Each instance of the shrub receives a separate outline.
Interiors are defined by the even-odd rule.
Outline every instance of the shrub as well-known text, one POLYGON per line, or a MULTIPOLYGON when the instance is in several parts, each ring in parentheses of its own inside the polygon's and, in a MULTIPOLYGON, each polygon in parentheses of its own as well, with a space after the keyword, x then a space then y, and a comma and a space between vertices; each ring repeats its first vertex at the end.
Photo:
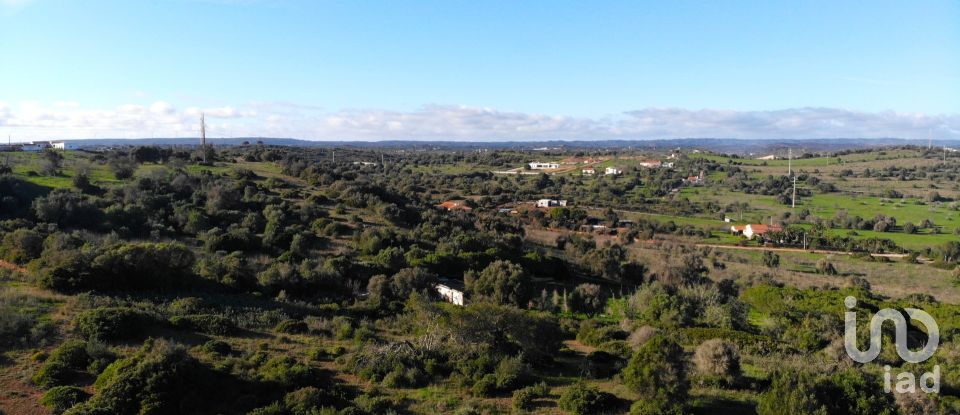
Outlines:
POLYGON ((641 413, 682 413, 689 389, 684 366, 682 348, 675 342, 662 335, 658 335, 647 342, 636 351, 624 371, 623 378, 626 385, 643 397, 632 410, 641 413))
POLYGON ((48 390, 42 397, 41 402, 43 405, 55 413, 61 413, 81 402, 85 401, 91 396, 86 392, 78 387, 70 386, 57 386, 48 390))
POLYGON ((331 400, 330 396, 314 386, 308 386, 286 394, 283 399, 284 405, 288 411, 294 415, 311 415, 318 414, 320 409, 331 400))
POLYGON ((780 264, 780 256, 772 251, 764 251, 763 256, 763 262, 766 267, 771 268, 779 268, 780 264))
POLYGON ((501 360, 494 371, 494 375, 496 378, 496 386, 498 390, 505 391, 510 391, 522 386, 529 381, 530 375, 530 367, 522 361, 519 357, 509 357, 501 360))
POLYGON ((153 323, 153 319, 145 313, 126 307, 102 307, 86 311, 77 316, 75 323, 76 329, 87 338, 105 341, 111 341, 134 338, 139 336, 144 332, 145 328, 153 323))
POLYGON ((279 322, 273 330, 279 333, 292 334, 301 334, 306 333, 310 330, 308 326, 304 321, 298 320, 289 319, 279 322))
POLYGON ((512 398, 512 405, 514 409, 519 410, 529 410, 533 408, 533 403, 536 398, 528 389, 525 388, 514 391, 512 398))
POLYGON ((369 394, 363 394, 354 399, 354 402, 358 408, 367 413, 374 414, 385 414, 392 410, 395 405, 388 397, 380 396, 373 396, 369 394))
POLYGON ((631 333, 628 338, 627 341, 630 347, 635 350, 642 346, 642 345, 655 336, 657 332, 656 328, 646 325, 638 328, 631 333))
POLYGON ((221 340, 210 340, 203 344, 200 348, 205 352, 225 356, 232 353, 232 348, 229 343, 225 342, 221 340))
POLYGON ((178 316, 171 317, 169 321, 172 326, 177 329, 217 335, 228 335, 234 333, 237 329, 235 324, 228 318, 219 315, 209 314, 198 314, 194 315, 178 316))
POLYGON ((514 391, 512 398, 512 405, 514 409, 522 411, 534 409, 533 408, 534 401, 538 398, 546 396, 548 392, 545 384, 527 387, 514 391))
POLYGON ((80 372, 86 369, 90 359, 86 351, 86 343, 79 340, 68 340, 56 348, 46 360, 32 379, 33 383, 43 388, 64 385, 76 378, 80 372))
POLYGON ((177 315, 182 315, 199 314, 205 306, 204 302, 202 299, 195 297, 184 297, 182 298, 178 298, 172 301, 167 306, 167 310, 170 314, 177 315))
POLYGON ((760 396, 757 407, 757 415, 806 414, 827 415, 826 405, 818 399, 814 377, 803 372, 791 372, 775 374, 771 387, 760 396))
POLYGON ((258 374, 260 379, 266 382, 273 382, 285 386, 306 385, 317 379, 317 375, 314 369, 298 361, 294 358, 290 356, 277 356, 267 361, 259 370, 258 374))
POLYGON ((601 413, 610 410, 615 403, 615 397, 611 394, 599 390, 581 383, 577 383, 563 391, 558 402, 558 406, 563 410, 570 412, 575 415, 584 415, 601 413))
POLYGON ((712 339, 703 343, 697 347, 694 357, 694 361, 698 373, 705 378, 719 380, 727 384, 731 384, 735 382, 740 375, 740 356, 736 346, 730 342, 720 339, 712 339))
POLYGON ((93 260, 93 270, 100 276, 101 286, 89 287, 96 289, 165 289, 183 286, 193 274, 192 270, 195 262, 194 254, 186 246, 175 243, 129 243, 111 247, 93 260))
POLYGON ((472 395, 478 397, 488 397, 493 395, 497 390, 497 377, 493 374, 487 374, 475 383, 471 388, 472 395))
POLYGON ((111 364, 98 377, 94 385, 97 392, 90 400, 71 410, 70 413, 149 414, 192 413, 234 413, 242 384, 234 377, 208 368, 187 353, 184 348, 162 340, 149 340, 136 352, 111 364))
POLYGON ((567 299, 567 306, 572 312, 595 313, 602 312, 606 303, 606 296, 604 295, 600 286, 596 284, 580 284, 571 292, 567 299))
POLYGON ((817 273, 829 275, 837 275, 838 273, 837 269, 835 268, 834 264, 825 258, 821 258, 821 259, 817 261, 816 266, 817 273))
POLYGON ((42 249, 43 239, 39 233, 32 230, 20 228, 4 235, 0 244, 0 258, 16 263, 25 263, 40 256, 42 249))
POLYGON ((613 340, 625 340, 627 337, 627 333, 621 330, 618 326, 612 325, 607 325, 595 319, 591 319, 582 321, 577 336, 577 340, 585 344, 593 346, 597 346, 603 343, 613 340))
POLYGON ((585 360, 581 369, 585 376, 593 378, 604 378, 609 377, 619 372, 622 368, 625 361, 620 357, 601 350, 591 352, 587 355, 585 360))

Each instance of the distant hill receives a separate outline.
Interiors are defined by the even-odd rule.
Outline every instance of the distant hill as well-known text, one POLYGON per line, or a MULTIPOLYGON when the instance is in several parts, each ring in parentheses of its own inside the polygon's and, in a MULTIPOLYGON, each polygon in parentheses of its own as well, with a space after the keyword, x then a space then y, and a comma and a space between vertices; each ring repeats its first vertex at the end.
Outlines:
MULTIPOLYGON (((208 139, 211 145, 241 145, 245 142, 255 145, 258 141, 268 145, 314 147, 396 148, 421 149, 459 149, 502 148, 531 150, 568 149, 644 149, 695 148, 716 152, 738 154, 775 152, 790 148, 799 153, 901 145, 928 145, 927 140, 912 140, 892 138, 867 139, 859 138, 815 139, 752 139, 696 138, 642 140, 585 140, 511 141, 430 141, 402 140, 368 141, 315 141, 290 138, 255 137, 208 139)), ((82 147, 101 147, 151 145, 174 146, 194 146, 198 144, 198 138, 156 138, 106 139, 78 139, 69 141, 82 147)), ((960 140, 934 140, 932 145, 960 148, 960 140)))

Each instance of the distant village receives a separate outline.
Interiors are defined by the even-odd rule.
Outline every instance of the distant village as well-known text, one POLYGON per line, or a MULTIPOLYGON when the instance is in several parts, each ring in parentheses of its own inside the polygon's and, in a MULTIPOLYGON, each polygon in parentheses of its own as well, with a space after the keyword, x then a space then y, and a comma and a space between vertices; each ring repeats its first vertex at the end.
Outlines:
POLYGON ((74 150, 78 148, 75 144, 65 141, 33 141, 26 143, 17 143, 2 145, 0 145, 0 152, 15 152, 19 151, 28 152, 40 152, 48 149, 61 150, 74 150))

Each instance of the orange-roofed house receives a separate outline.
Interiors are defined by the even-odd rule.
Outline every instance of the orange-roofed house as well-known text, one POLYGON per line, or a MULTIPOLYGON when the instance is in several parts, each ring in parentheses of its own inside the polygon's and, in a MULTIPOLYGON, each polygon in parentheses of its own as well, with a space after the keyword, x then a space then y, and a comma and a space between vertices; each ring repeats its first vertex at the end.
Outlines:
POLYGON ((459 210, 468 212, 473 210, 472 208, 466 204, 465 200, 450 200, 442 203, 437 206, 443 208, 449 211, 454 211, 459 210))
POLYGON ((754 236, 762 236, 769 232, 778 232, 783 230, 782 226, 776 225, 753 224, 749 224, 744 227, 742 234, 749 239, 753 239, 754 236))

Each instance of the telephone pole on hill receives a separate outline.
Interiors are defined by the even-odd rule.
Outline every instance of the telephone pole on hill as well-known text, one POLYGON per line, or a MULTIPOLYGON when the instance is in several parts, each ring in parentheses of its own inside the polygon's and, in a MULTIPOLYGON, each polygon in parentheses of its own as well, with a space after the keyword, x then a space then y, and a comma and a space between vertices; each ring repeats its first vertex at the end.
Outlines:
POLYGON ((788 151, 788 176, 792 176, 792 148, 789 148, 788 151))
POLYGON ((207 163, 206 152, 205 128, 205 114, 201 112, 200 123, 200 135, 201 147, 202 161, 205 165, 207 163))

